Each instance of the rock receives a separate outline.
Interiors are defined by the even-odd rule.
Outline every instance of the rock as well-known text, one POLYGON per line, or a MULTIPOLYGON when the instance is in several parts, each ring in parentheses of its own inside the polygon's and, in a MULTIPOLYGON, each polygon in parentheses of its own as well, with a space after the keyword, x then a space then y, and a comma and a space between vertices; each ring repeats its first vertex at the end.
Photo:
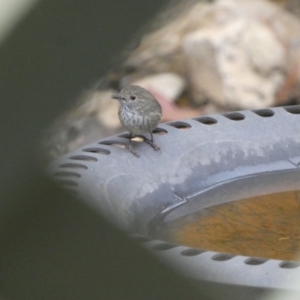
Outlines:
POLYGON ((178 98, 186 87, 186 83, 184 79, 180 76, 174 73, 160 73, 155 75, 151 75, 132 82, 132 84, 138 85, 148 90, 154 91, 158 93, 162 96, 168 101, 173 102, 178 98))
POLYGON ((270 29, 262 23, 250 21, 242 19, 238 19, 223 28, 202 30, 198 32, 188 35, 184 41, 184 46, 185 56, 187 63, 188 77, 191 78, 194 100, 198 102, 202 100, 201 93, 204 93, 206 97, 224 107, 239 108, 260 108, 276 104, 276 94, 280 86, 283 84, 286 70, 286 52, 284 48, 270 29))
POLYGON ((138 72, 153 74, 172 72, 186 79, 188 92, 197 104, 202 105, 208 100, 227 109, 237 109, 258 108, 281 104, 300 80, 299 72, 295 78, 295 65, 300 65, 300 23, 297 18, 271 2, 263 0, 219 0, 211 3, 197 2, 182 8, 179 13, 163 26, 143 37, 139 45, 129 56, 125 63, 126 67, 130 66, 138 72))

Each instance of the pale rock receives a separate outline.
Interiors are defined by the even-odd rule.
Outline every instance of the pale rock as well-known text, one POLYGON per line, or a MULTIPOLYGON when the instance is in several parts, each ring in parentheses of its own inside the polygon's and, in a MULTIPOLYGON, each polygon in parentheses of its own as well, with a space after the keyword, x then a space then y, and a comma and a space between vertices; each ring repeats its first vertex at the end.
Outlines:
POLYGON ((138 74, 157 74, 171 72, 180 76, 186 78, 188 92, 196 103, 203 104, 208 100, 229 108, 256 108, 279 104, 285 100, 280 95, 288 95, 292 86, 300 82, 300 23, 297 18, 274 3, 264 0, 219 0, 212 2, 203 2, 185 1, 175 15, 162 25, 142 38, 138 47, 128 56, 125 65, 135 68, 138 74))
POLYGON ((118 101, 112 99, 112 95, 117 93, 117 91, 110 89, 107 90, 97 91, 86 91, 81 97, 85 100, 80 104, 79 104, 78 108, 72 112, 72 118, 77 118, 77 120, 84 119, 84 115, 85 116, 93 115, 99 123, 110 128, 119 128, 120 124, 118 117, 118 111, 119 105, 118 101))
POLYGON ((113 94, 115 94, 118 92, 111 90, 106 90, 104 91, 99 91, 95 93, 94 94, 91 100, 91 105, 95 105, 95 109, 97 112, 97 117, 102 124, 107 127, 112 128, 116 128, 120 127, 120 123, 118 117, 119 102, 111 98, 113 94))
MULTIPOLYGON (((220 23, 215 23, 208 27, 187 35, 183 41, 183 49, 187 67, 187 73, 193 97, 196 102, 201 102, 204 96, 222 106, 234 108, 260 108, 276 104, 276 94, 283 83, 285 78, 287 60, 286 51, 284 47, 270 27, 259 21, 254 21, 250 18, 240 17, 240 14, 234 13, 235 18, 226 18, 225 12, 221 15, 219 10, 219 17, 220 23)), ((222 4, 233 2, 222 0, 222 4)), ((228 13, 228 6, 225 11, 228 13)), ((242 3, 248 2, 245 0, 242 3)))
POLYGON ((163 97, 168 101, 173 102, 177 99, 186 87, 186 83, 184 79, 180 76, 174 73, 161 73, 156 75, 151 75, 137 80, 131 83, 140 86, 150 91, 154 91, 159 94, 163 97))

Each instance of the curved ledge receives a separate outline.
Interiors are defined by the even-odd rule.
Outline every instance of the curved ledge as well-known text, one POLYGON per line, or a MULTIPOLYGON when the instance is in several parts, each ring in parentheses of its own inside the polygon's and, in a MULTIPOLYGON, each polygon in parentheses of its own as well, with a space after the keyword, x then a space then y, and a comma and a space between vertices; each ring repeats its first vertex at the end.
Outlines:
MULTIPOLYGON (((156 142, 162 150, 158 153, 145 143, 133 142, 141 157, 137 158, 124 148, 128 135, 122 134, 88 145, 64 156, 51 164, 49 171, 53 177, 83 200, 98 210, 122 229, 146 236, 162 224, 207 207, 256 195, 298 189, 300 180, 300 106, 295 106, 236 112, 207 116, 175 122, 160 124, 154 132, 156 142)), ((298 290, 300 286, 288 278, 294 278, 300 275, 299 263, 240 256, 235 256, 174 245, 156 246, 163 242, 149 240, 143 236, 144 244, 148 249, 192 278, 206 281, 213 280, 221 283, 272 289, 282 288, 298 290)))

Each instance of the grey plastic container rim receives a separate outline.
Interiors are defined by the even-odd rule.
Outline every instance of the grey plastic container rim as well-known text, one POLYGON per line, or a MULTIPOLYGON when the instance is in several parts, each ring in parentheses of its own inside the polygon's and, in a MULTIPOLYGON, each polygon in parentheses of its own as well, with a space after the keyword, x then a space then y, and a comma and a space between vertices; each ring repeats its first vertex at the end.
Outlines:
MULTIPOLYGON (((220 114, 160 124, 154 132, 156 143, 162 148, 160 152, 155 151, 145 143, 133 142, 141 157, 137 158, 124 148, 128 135, 122 134, 92 143, 65 155, 51 164, 49 170, 52 177, 77 196, 124 230, 146 237, 164 222, 167 222, 207 207, 256 195, 298 189, 300 180, 300 105, 220 114)), ((226 284, 256 287, 255 288, 300 290, 300 263, 294 262, 232 255, 200 250, 148 239, 143 245, 191 279, 195 280, 212 281, 226 284)))

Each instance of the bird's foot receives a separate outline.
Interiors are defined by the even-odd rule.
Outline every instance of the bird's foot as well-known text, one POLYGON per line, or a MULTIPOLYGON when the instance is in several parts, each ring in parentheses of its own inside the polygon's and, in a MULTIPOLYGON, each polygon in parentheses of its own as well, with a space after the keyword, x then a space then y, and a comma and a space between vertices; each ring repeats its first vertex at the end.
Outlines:
POLYGON ((144 141, 148 144, 156 151, 161 150, 159 146, 157 146, 154 142, 154 140, 151 140, 143 136, 144 141))
POLYGON ((140 156, 135 150, 130 142, 126 147, 133 155, 139 158, 140 156))

